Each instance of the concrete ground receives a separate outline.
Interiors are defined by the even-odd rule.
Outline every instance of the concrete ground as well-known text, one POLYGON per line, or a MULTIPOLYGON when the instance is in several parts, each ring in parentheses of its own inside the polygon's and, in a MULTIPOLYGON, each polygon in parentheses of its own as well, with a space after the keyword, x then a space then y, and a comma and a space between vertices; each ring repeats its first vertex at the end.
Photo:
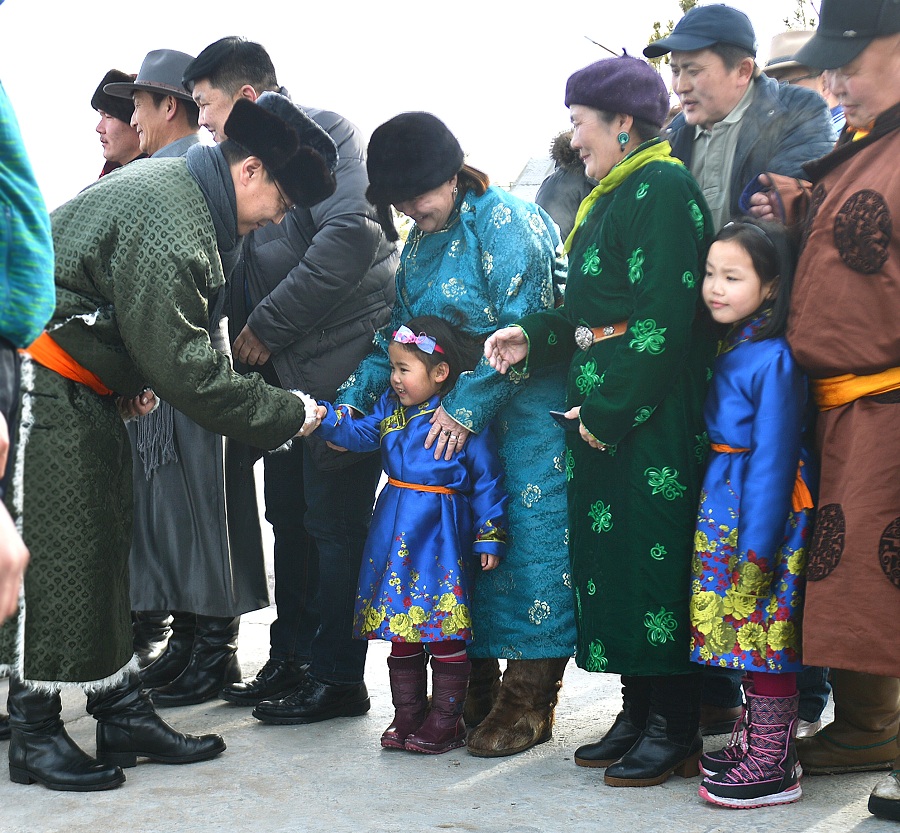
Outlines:
MULTIPOLYGON (((698 779, 673 778, 661 786, 643 789, 606 787, 602 770, 575 767, 571 754, 578 745, 597 739, 610 725, 621 704, 617 676, 585 673, 570 662, 561 694, 553 740, 520 755, 495 759, 476 759, 462 749, 435 757, 381 749, 378 739, 393 717, 385 662, 389 646, 378 642, 370 644, 366 678, 373 705, 368 715, 303 726, 268 727, 251 717, 250 710, 219 701, 161 711, 177 729, 194 733, 219 732, 229 747, 218 759, 193 765, 167 766, 142 761, 126 772, 127 782, 117 790, 95 793, 66 793, 9 783, 0 763, 0 833, 244 833, 340 833, 446 831, 478 831, 482 833, 541 833, 545 831, 629 833, 778 833, 782 831, 818 833, 900 833, 900 824, 876 819, 865 809, 868 795, 880 773, 804 778, 802 800, 792 805, 738 812, 709 805, 697 796, 698 779)), ((267 658, 269 625, 275 613, 273 607, 243 616, 239 653, 245 676, 254 675, 267 658)), ((81 692, 64 691, 64 719, 73 738, 89 753, 94 753, 94 720, 86 715, 81 692)), ((707 749, 722 746, 727 737, 707 738, 707 749)), ((0 680, 0 705, 5 705, 7 683, 0 680)))

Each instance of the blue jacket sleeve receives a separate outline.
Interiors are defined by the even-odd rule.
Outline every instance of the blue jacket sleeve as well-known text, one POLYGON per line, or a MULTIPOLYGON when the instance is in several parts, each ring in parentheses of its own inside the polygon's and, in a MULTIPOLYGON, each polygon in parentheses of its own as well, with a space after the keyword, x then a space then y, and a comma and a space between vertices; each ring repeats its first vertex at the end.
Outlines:
POLYGON ((470 497, 476 534, 473 550, 477 553, 485 553, 501 557, 505 556, 508 534, 507 508, 509 499, 503 483, 503 471, 493 431, 489 427, 479 434, 471 436, 465 446, 466 459, 474 489, 470 497))
POLYGON ((360 452, 372 451, 378 449, 381 441, 380 426, 383 413, 380 401, 375 413, 354 419, 349 409, 341 406, 336 407, 327 402, 321 401, 317 404, 326 407, 327 413, 316 432, 323 438, 351 451, 360 452))

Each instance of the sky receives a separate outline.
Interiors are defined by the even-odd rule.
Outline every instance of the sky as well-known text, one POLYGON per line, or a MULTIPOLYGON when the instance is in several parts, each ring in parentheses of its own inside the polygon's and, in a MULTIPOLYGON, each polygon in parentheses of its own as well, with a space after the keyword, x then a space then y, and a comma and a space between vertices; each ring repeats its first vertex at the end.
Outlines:
MULTIPOLYGON (((40 187, 51 211, 97 177, 103 162, 90 98, 108 68, 137 72, 147 52, 167 47, 194 55, 221 36, 239 35, 263 44, 272 57, 279 79, 297 104, 334 110, 355 123, 367 138, 378 125, 402 111, 427 110, 440 117, 457 136, 471 164, 487 172, 499 186, 513 182, 531 158, 546 156, 552 139, 569 125, 568 112, 563 103, 566 79, 572 72, 609 55, 593 42, 640 57, 657 19, 665 24, 682 16, 677 0, 600 0, 588 4, 525 3, 520 0, 457 0, 396 3, 361 0, 310 3, 304 0, 157 0, 6 0, 0 8, 0 79, 13 104, 40 187), (555 10, 566 10, 568 19, 552 16, 555 10)), ((796 0, 733 0, 729 4, 749 14, 759 42, 758 61, 765 62, 772 36, 783 30, 797 5, 796 0)))

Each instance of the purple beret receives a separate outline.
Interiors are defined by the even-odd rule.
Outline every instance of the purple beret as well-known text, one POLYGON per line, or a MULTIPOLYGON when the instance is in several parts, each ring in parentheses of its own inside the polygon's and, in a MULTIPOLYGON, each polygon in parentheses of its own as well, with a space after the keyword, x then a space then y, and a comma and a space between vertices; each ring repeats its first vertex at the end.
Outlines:
POLYGON ((611 113, 620 113, 644 120, 661 128, 669 112, 670 107, 669 94, 659 73, 643 60, 625 55, 595 62, 572 74, 566 84, 565 106, 582 105, 611 113))

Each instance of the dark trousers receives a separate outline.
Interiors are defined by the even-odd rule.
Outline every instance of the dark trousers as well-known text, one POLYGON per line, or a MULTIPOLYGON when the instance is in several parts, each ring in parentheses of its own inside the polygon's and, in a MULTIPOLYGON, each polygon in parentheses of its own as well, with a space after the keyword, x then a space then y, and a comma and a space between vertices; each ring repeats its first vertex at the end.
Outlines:
POLYGON ((17 428, 17 415, 19 395, 19 356, 15 347, 5 339, 0 336, 0 410, 7 423, 9 438, 9 448, 6 470, 0 470, 0 500, 5 493, 7 483, 11 477, 14 465, 17 428))
POLYGON ((352 639, 352 626, 359 571, 381 467, 380 455, 369 455, 350 466, 336 471, 319 471, 305 443, 297 440, 290 450, 265 456, 265 516, 274 529, 275 598, 277 617, 270 629, 270 657, 310 663, 311 675, 326 682, 345 683, 362 681, 368 641, 352 639))

